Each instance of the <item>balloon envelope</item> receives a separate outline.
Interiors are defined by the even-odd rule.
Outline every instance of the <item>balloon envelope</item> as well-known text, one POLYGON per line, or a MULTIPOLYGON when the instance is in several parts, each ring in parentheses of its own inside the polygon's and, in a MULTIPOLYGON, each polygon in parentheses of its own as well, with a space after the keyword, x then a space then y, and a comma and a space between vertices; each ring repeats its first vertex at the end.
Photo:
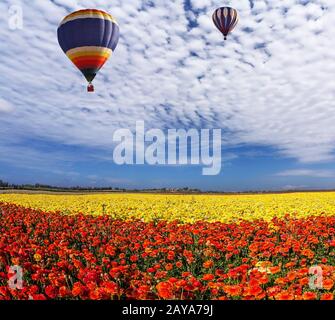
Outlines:
POLYGON ((213 14, 213 21, 215 25, 221 32, 224 36, 225 40, 226 39, 228 34, 234 29, 237 24, 239 20, 238 14, 237 10, 234 9, 230 7, 221 7, 216 10, 213 14))
POLYGON ((86 9, 71 13, 63 19, 58 28, 58 40, 61 48, 68 57, 83 74, 90 84, 103 66, 117 46, 119 38, 119 27, 115 19, 109 14, 100 10, 92 9, 86 9))

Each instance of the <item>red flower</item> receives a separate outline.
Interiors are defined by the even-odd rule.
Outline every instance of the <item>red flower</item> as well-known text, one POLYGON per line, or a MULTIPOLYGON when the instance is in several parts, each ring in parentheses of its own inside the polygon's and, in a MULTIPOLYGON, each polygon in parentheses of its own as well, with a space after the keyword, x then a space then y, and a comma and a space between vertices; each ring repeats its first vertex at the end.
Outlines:
POLYGON ((24 290, 10 290, 7 285, 0 286, 0 299, 139 299, 185 299, 190 300, 202 297, 209 299, 225 299, 229 298, 290 300, 297 299, 334 299, 333 293, 335 277, 335 266, 331 265, 329 259, 335 255, 335 251, 329 247, 335 246, 335 217, 326 215, 307 218, 293 218, 289 216, 267 222, 262 220, 250 222, 241 220, 235 223, 227 223, 199 221, 193 224, 161 221, 148 223, 133 219, 123 221, 107 216, 95 217, 83 214, 69 215, 47 213, 40 210, 26 209, 15 205, 0 203, 0 224, 2 228, 0 235, 0 280, 4 285, 8 280, 10 267, 14 262, 23 267, 25 278, 24 290), (316 252, 322 263, 324 292, 303 292, 308 289, 309 277, 309 268, 316 252), (207 270, 209 274, 201 274, 203 268, 207 270), (276 266, 271 265, 276 261, 282 261, 276 266))
POLYGON ((330 240, 329 242, 329 246, 334 247, 335 247, 335 240, 330 240))
POLYGON ((31 294, 31 299, 34 300, 47 300, 47 298, 42 294, 33 294, 32 296, 31 294))
POLYGON ((73 287, 72 292, 73 296, 76 297, 80 296, 84 291, 82 284, 78 282, 76 282, 73 287))
POLYGON ((93 300, 100 300, 102 298, 102 294, 100 292, 98 288, 95 289, 90 291, 89 296, 90 299, 93 300))
POLYGON ((53 285, 48 285, 45 289, 45 293, 49 298, 54 299, 57 297, 58 293, 58 289, 52 286, 53 285))
POLYGON ((130 261, 133 262, 137 262, 138 260, 138 256, 134 255, 133 254, 130 258, 130 261))
POLYGON ((187 281, 185 280, 180 280, 176 282, 176 286, 179 287, 185 287, 187 285, 187 281))
POLYGON ((71 292, 64 286, 63 286, 59 288, 59 296, 62 298, 64 298, 71 294, 71 292))
POLYGON ((173 277, 172 277, 168 280, 170 283, 174 283, 173 284, 178 282, 178 279, 173 277))

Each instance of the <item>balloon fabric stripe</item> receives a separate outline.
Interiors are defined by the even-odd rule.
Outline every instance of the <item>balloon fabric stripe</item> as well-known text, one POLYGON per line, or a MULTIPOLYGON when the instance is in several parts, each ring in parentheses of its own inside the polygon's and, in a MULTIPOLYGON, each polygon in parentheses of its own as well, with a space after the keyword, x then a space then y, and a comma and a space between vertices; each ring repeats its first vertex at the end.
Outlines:
POLYGON ((65 24, 61 25, 58 31, 59 38, 62 48, 65 53, 69 50, 75 48, 86 46, 90 46, 105 47, 110 49, 114 51, 116 47, 117 42, 119 38, 119 29, 118 25, 108 20, 96 19, 88 18, 90 19, 79 19, 68 22, 65 24))
POLYGON ((229 32, 233 30, 237 24, 238 22, 238 18, 237 13, 234 9, 232 12, 232 17, 230 26, 229 31, 229 32))
POLYGON ((73 62, 80 70, 85 69, 91 68, 100 69, 105 63, 107 59, 105 58, 98 58, 92 57, 88 57, 86 58, 78 58, 73 60, 73 62))
POLYGON ((60 25, 61 25, 73 20, 85 18, 97 18, 107 20, 109 20, 114 23, 117 24, 117 22, 112 15, 109 14, 100 10, 91 9, 87 9, 85 10, 81 10, 73 13, 69 15, 64 18, 60 25))
POLYGON ((75 59, 79 57, 94 56, 104 57, 108 59, 111 55, 113 50, 101 47, 81 47, 79 48, 72 49, 66 52, 66 54, 70 60, 71 60, 75 59))

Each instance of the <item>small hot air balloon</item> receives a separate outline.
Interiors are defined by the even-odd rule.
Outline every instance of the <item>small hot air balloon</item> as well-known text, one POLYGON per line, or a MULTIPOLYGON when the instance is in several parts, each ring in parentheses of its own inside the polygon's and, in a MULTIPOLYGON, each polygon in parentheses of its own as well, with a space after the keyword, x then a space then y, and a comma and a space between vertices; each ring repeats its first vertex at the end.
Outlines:
POLYGON ((239 20, 238 14, 237 10, 234 9, 230 7, 221 7, 216 10, 213 14, 213 21, 215 25, 221 32, 224 36, 225 41, 226 40, 229 33, 234 29, 237 24, 239 20))
POLYGON ((58 28, 58 41, 62 49, 67 56, 83 74, 89 83, 88 88, 88 92, 94 92, 94 87, 92 83, 97 74, 112 54, 117 46, 119 39, 119 27, 115 19, 109 14, 100 10, 92 9, 87 9, 74 12, 64 18, 58 28))

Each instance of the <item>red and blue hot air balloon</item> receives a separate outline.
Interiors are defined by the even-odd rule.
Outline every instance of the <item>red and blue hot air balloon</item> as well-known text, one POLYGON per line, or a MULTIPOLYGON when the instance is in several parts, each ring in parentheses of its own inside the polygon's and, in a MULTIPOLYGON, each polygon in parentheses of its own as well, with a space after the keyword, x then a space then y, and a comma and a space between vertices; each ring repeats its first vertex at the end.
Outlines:
POLYGON ((233 30, 236 26, 239 20, 238 11, 230 7, 222 7, 215 10, 212 17, 215 25, 221 32, 224 36, 225 41, 226 40, 229 33, 233 31, 233 30))
POLYGON ((64 18, 58 28, 58 40, 61 48, 68 57, 83 74, 89 83, 88 88, 88 92, 94 92, 94 87, 92 81, 109 58, 116 48, 119 40, 119 27, 115 19, 109 14, 103 11, 94 9, 86 9, 74 12, 64 18))

